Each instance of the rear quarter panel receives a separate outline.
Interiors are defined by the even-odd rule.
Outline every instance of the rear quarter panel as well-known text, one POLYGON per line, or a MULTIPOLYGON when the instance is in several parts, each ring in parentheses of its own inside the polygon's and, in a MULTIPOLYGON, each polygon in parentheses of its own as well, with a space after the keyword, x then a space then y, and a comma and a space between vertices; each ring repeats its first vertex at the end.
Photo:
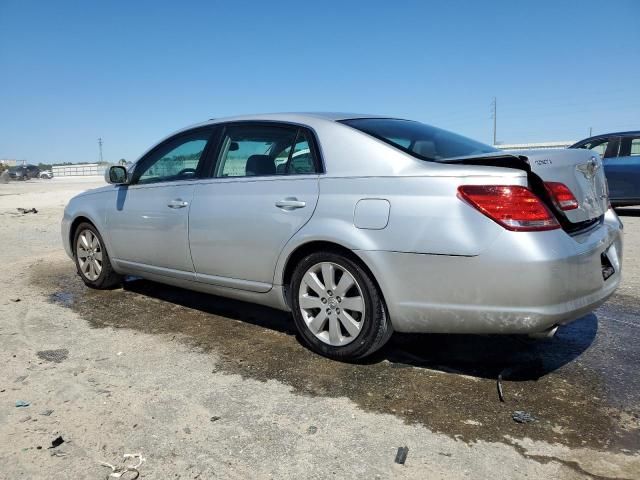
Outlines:
POLYGON ((286 260, 297 247, 312 241, 326 241, 336 243, 352 250, 385 251, 460 256, 476 256, 489 247, 504 232, 502 228, 457 197, 457 187, 463 184, 513 184, 526 185, 526 179, 520 172, 503 170, 505 175, 497 178, 491 175, 367 177, 347 178, 329 177, 321 178, 318 204, 312 218, 290 241, 281 255, 276 270, 275 284, 280 284, 286 260), (358 228, 354 217, 357 203, 365 199, 379 199, 388 201, 390 206, 388 220, 383 228, 358 228))

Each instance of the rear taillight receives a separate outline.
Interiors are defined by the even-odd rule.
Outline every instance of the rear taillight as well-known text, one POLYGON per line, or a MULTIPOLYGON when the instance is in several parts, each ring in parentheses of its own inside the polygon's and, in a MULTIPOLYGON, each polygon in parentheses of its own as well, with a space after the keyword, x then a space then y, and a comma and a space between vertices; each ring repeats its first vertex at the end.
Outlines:
POLYGON ((559 224, 552 214, 538 197, 526 187, 518 186, 492 185, 463 185, 458 188, 458 196, 485 215, 505 228, 514 231, 542 231, 560 228, 559 224))
POLYGON ((565 211, 577 209, 579 205, 577 200, 569 188, 565 184, 558 182, 545 182, 545 186, 551 198, 557 207, 562 210, 565 211))

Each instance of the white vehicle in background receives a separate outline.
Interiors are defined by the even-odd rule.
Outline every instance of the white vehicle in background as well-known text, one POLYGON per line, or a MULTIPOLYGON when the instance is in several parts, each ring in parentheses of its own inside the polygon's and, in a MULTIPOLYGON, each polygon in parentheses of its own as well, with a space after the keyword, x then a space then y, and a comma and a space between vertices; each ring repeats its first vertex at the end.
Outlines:
POLYGON ((53 178, 53 174, 51 170, 43 170, 45 171, 41 171, 39 175, 39 178, 44 179, 51 179, 53 178))

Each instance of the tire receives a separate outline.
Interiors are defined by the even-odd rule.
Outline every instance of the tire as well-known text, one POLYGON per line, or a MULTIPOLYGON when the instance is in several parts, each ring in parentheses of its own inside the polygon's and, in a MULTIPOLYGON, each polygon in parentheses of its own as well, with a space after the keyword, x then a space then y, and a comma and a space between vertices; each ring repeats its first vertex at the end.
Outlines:
POLYGON ((298 263, 293 274, 290 288, 292 312, 296 327, 304 343, 312 350, 324 356, 341 361, 354 361, 370 355, 383 346, 389 339, 393 331, 382 296, 373 278, 359 263, 338 252, 316 252, 305 257, 298 263), (325 276, 329 277, 328 286, 325 276))
POLYGON ((120 285, 122 277, 114 271, 102 238, 97 229, 91 223, 83 222, 76 229, 74 235, 74 241, 72 246, 78 274, 86 285, 91 288, 100 289, 110 289, 120 285))

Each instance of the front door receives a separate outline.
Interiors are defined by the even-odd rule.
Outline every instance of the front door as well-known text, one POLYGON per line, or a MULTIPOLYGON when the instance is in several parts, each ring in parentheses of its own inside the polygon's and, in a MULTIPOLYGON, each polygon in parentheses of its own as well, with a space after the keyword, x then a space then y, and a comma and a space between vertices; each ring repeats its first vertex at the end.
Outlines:
POLYGON ((189 211, 194 191, 194 180, 201 178, 204 167, 205 150, 211 133, 210 127, 181 134, 162 143, 139 161, 135 166, 131 174, 130 184, 118 187, 115 197, 111 200, 113 204, 107 206, 107 230, 114 260, 123 268, 130 271, 140 270, 165 275, 193 278, 193 264, 189 253, 188 236, 189 211))
POLYGON ((248 122, 226 126, 222 135, 215 169, 212 180, 197 182, 190 212, 189 231, 191 252, 198 280, 217 285, 260 292, 268 291, 272 286, 275 267, 280 253, 290 238, 311 218, 318 199, 318 158, 311 133, 304 129, 292 126, 253 124, 248 122))

